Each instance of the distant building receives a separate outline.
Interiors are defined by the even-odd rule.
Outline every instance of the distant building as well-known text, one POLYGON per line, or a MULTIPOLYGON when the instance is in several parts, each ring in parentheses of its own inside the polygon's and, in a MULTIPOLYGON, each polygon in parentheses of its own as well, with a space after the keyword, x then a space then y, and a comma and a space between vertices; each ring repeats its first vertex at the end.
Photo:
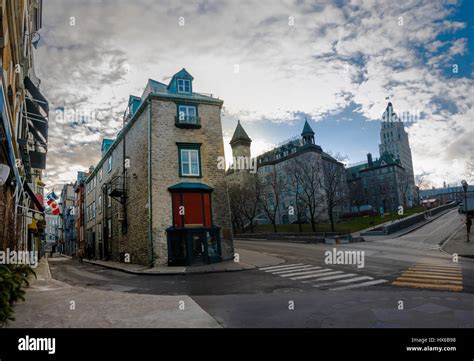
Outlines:
POLYGON ((367 156, 367 162, 356 166, 347 168, 347 180, 349 188, 351 192, 351 200, 352 212, 360 211, 360 207, 372 206, 375 210, 380 211, 382 208, 384 212, 395 211, 399 206, 404 204, 404 194, 408 199, 408 192, 409 186, 406 179, 406 173, 399 160, 393 158, 391 154, 385 152, 379 159, 373 160, 370 152, 367 156))
MULTIPOLYGON (((285 143, 257 157, 258 173, 262 187, 261 198, 269 200, 271 208, 272 202, 271 198, 275 198, 274 192, 271 185, 274 174, 279 178, 278 207, 276 214, 276 224, 289 224, 298 220, 297 202, 295 197, 296 191, 296 185, 290 181, 291 165, 293 160, 297 159, 302 162, 313 162, 319 173, 316 182, 324 182, 327 178, 324 172, 336 167, 337 182, 336 191, 334 197, 337 201, 332 213, 335 220, 348 210, 348 192, 343 164, 327 153, 323 151, 321 147, 315 143, 315 134, 308 122, 305 122, 301 136, 285 143)), ((251 140, 239 122, 230 143, 233 151, 234 161, 240 157, 251 157, 250 146, 251 140)), ((330 217, 328 210, 326 195, 323 190, 323 186, 314 184, 319 194, 314 196, 319 200, 317 222, 327 222, 330 217)), ((227 177, 229 182, 241 182, 250 176, 248 172, 229 171, 227 177)), ((270 220, 261 208, 256 222, 264 220, 267 224, 270 220)), ((305 207, 299 215, 301 220, 309 220, 308 211, 305 207)))
POLYGON ((76 251, 76 247, 74 205, 74 185, 72 183, 64 185, 61 192, 60 215, 60 237, 61 251, 67 255, 71 256, 75 255, 76 251))
MULTIPOLYGON (((419 193, 420 200, 423 201, 431 199, 437 199, 441 204, 445 204, 454 201, 461 201, 464 197, 464 190, 462 186, 457 186, 455 187, 451 186, 447 186, 447 187, 427 189, 425 190, 420 190, 419 193)), ((474 194, 474 185, 468 185, 468 194, 474 194)))
POLYGON ((85 256, 90 256, 91 250, 86 249, 85 226, 85 181, 90 173, 84 172, 78 172, 77 179, 74 185, 74 222, 76 241, 76 251, 80 251, 85 256))
POLYGON ((85 182, 86 243, 93 248, 97 259, 118 261, 157 266, 191 265, 216 262, 232 259, 234 255, 228 195, 224 174, 225 170, 217 167, 219 158, 225 156, 222 138, 221 113, 223 101, 212 96, 195 92, 193 88, 193 77, 183 68, 166 84, 150 79, 141 97, 130 96, 128 109, 124 117, 124 126, 114 141, 104 140, 102 147, 102 158, 85 182))
POLYGON ((59 216, 52 214, 52 208, 46 208, 45 211, 45 251, 52 251, 53 246, 57 246, 59 241, 59 216))
POLYGON ((370 206, 379 211, 383 210, 384 212, 397 210, 399 206, 410 207, 415 205, 416 194, 411 153, 408 137, 403 124, 393 109, 393 105, 390 101, 382 116, 382 124, 380 134, 380 157, 374 161, 371 154, 367 154, 367 162, 353 166, 347 167, 347 180, 351 195, 351 209, 354 213, 362 207, 366 208, 370 206))

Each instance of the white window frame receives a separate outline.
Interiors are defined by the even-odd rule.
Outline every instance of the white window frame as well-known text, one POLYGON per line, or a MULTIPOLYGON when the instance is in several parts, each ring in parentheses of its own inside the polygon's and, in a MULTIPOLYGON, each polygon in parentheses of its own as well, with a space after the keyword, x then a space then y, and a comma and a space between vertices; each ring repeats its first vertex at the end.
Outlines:
POLYGON ((98 172, 98 177, 99 183, 102 179, 103 175, 103 171, 102 167, 101 167, 98 172))
POLYGON ((98 205, 97 207, 99 215, 102 211, 102 194, 99 194, 98 197, 98 205))
POLYGON ((197 149, 189 149, 183 148, 185 149, 180 149, 180 156, 181 170, 181 174, 182 176, 191 177, 199 177, 201 176, 200 171, 200 167, 199 150, 197 149), (196 174, 192 173, 192 168, 191 155, 192 151, 196 153, 197 163, 197 172, 196 174), (184 165, 185 163, 183 159, 183 152, 187 152, 189 161, 186 163, 189 163, 189 173, 185 173, 184 170, 184 165))
POLYGON ((197 107, 194 105, 178 105, 178 119, 179 123, 197 124, 197 107), (191 109, 193 109, 195 115, 191 115, 189 111, 191 109), (189 119, 191 119, 194 121, 189 121, 189 119))
POLYGON ((113 165, 112 154, 108 159, 107 164, 108 162, 108 166, 107 171, 109 174, 112 170, 113 165))
POLYGON ((178 78, 177 81, 177 92, 179 93, 190 94, 191 92, 191 80, 187 79, 182 79, 178 78), (188 84, 189 90, 190 91, 186 91, 186 88, 188 84))

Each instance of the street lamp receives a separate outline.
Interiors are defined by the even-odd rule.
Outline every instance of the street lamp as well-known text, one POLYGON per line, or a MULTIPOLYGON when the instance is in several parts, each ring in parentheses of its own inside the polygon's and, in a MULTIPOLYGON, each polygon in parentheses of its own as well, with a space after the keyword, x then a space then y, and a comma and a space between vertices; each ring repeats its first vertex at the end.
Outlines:
POLYGON ((464 192, 464 209, 466 216, 466 220, 467 238, 467 242, 469 242, 469 240, 470 224, 468 223, 470 220, 468 215, 467 202, 467 198, 468 184, 466 180, 462 180, 461 182, 464 192))

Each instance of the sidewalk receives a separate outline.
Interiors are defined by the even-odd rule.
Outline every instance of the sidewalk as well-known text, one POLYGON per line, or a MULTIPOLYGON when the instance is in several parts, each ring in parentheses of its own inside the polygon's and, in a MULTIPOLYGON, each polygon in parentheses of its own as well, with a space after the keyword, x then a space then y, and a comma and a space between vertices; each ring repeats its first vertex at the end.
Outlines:
POLYGON ((83 262, 100 266, 133 274, 144 275, 167 275, 196 274, 222 272, 229 272, 247 270, 262 267, 277 265, 285 262, 283 259, 262 253, 243 249, 235 250, 239 257, 239 262, 235 262, 231 260, 218 263, 199 266, 181 267, 148 267, 140 265, 116 262, 95 260, 88 260, 84 259, 83 262))
POLYGON ((463 257, 469 257, 474 258, 474 233, 471 228, 470 238, 470 242, 467 242, 467 232, 466 227, 467 226, 463 225, 458 228, 458 230, 447 240, 442 249, 446 252, 450 254, 454 254, 455 253, 463 257))
POLYGON ((26 302, 20 302, 15 305, 15 311, 16 321, 11 322, 7 328, 94 328, 111 327, 134 328, 170 328, 174 327, 199 328, 209 328, 220 327, 217 321, 213 318, 188 296, 170 296, 146 295, 93 289, 74 286, 52 279, 47 260, 43 258, 36 269, 37 279, 32 279, 25 295, 26 302))

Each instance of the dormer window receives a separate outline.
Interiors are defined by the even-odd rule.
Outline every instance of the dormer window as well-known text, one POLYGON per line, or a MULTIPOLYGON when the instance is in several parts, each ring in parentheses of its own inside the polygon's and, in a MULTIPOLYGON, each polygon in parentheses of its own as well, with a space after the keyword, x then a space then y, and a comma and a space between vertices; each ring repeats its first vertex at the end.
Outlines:
POLYGON ((191 81, 187 79, 177 79, 177 89, 178 93, 184 93, 188 94, 191 93, 191 81))

